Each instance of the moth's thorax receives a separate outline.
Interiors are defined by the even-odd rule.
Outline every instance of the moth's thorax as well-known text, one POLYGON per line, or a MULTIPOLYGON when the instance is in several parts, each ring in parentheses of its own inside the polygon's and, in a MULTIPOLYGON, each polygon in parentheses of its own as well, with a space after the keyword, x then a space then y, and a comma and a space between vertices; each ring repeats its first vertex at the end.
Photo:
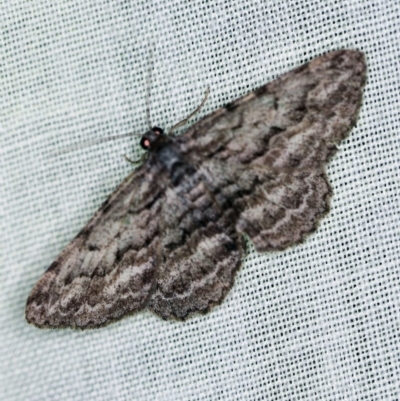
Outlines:
POLYGON ((148 150, 148 162, 156 164, 163 170, 166 170, 169 174, 173 185, 178 185, 183 176, 193 174, 195 170, 185 158, 179 145, 179 138, 171 135, 165 135, 161 128, 154 127, 143 135, 140 143, 143 149, 148 150))

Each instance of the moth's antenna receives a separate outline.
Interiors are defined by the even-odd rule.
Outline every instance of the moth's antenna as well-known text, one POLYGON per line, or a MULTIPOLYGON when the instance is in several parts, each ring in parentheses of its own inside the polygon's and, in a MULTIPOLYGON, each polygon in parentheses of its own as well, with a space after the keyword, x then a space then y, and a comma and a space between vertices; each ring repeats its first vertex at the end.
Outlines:
POLYGON ((183 120, 179 122, 175 125, 169 130, 169 134, 170 134, 175 130, 184 125, 195 115, 199 112, 205 103, 208 97, 210 92, 210 88, 208 87, 207 86, 203 100, 199 106, 187 117, 183 120))
POLYGON ((153 50, 150 50, 149 61, 149 65, 147 73, 146 82, 146 119, 149 129, 153 128, 152 127, 150 119, 150 93, 151 85, 152 71, 154 66, 153 55, 153 50))
POLYGON ((89 141, 81 143, 78 145, 73 146, 62 149, 62 151, 52 154, 52 156, 58 156, 62 154, 81 149, 87 147, 106 142, 118 139, 121 139, 134 136, 142 136, 142 134, 132 133, 128 133, 130 134, 123 134, 115 136, 103 138, 97 140, 89 141))
MULTIPOLYGON (((143 134, 131 133, 129 134, 125 134, 109 137, 91 141, 84 142, 78 145, 73 146, 66 148, 59 152, 54 153, 50 156, 56 156, 90 146, 103 143, 114 140, 119 139, 135 136, 141 136, 143 134)), ((153 49, 151 49, 149 57, 149 66, 147 71, 146 82, 146 119, 149 129, 153 128, 152 127, 150 119, 150 93, 152 73, 154 66, 153 49)), ((128 161, 133 163, 137 163, 142 160, 134 161, 130 160, 125 156, 128 161)))

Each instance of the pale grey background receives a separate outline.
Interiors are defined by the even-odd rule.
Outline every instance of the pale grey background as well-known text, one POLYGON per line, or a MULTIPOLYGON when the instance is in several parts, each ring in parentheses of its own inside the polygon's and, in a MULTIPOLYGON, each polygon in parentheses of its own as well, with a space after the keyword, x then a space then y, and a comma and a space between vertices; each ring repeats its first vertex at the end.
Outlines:
POLYGON ((83 1, 23 0, 3 3, 0 79, 0 236, 0 400, 400 400, 399 294, 400 184, 399 174, 400 128, 400 1, 391 0, 265 1, 245 0, 217 1, 83 1), (151 48, 155 48, 151 114, 153 123, 168 128, 198 105, 208 84, 212 93, 200 117, 321 53, 340 48, 358 48, 366 53, 369 71, 364 103, 357 126, 327 169, 334 189, 332 211, 306 243, 281 253, 260 255, 250 249, 233 288, 223 304, 204 317, 198 315, 184 323, 162 321, 147 311, 97 331, 39 330, 25 324, 24 305, 32 286, 61 250, 68 243, 132 167, 121 157, 125 153, 134 158, 139 155, 138 138, 116 141, 67 153, 62 150, 86 141, 134 131, 141 134, 145 129, 145 79, 151 48))

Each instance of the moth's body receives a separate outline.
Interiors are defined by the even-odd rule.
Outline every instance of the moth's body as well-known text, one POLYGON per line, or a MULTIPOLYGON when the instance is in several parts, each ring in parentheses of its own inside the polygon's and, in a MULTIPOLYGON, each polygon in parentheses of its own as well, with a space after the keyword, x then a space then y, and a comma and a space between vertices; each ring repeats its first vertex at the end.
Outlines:
POLYGON ((325 165, 355 123, 365 81, 365 64, 363 54, 354 50, 342 50, 321 56, 202 119, 181 136, 166 135, 157 127, 142 135, 141 145, 148 153, 143 165, 126 178, 78 235, 59 256, 34 287, 27 301, 26 317, 29 322, 41 327, 71 327, 76 328, 99 327, 146 307, 166 319, 173 318, 184 319, 193 312, 205 312, 222 301, 232 286, 245 249, 243 234, 249 236, 257 251, 281 250, 300 242, 317 227, 318 221, 328 211, 330 190, 325 173, 325 165))
POLYGON ((148 155, 149 163, 156 165, 157 163, 162 170, 166 170, 170 178, 171 182, 174 186, 178 185, 181 180, 184 176, 191 175, 195 172, 194 167, 189 164, 182 153, 181 148, 182 139, 181 138, 169 135, 165 135, 160 128, 155 127, 144 134, 141 141, 142 147, 148 151, 148 155))

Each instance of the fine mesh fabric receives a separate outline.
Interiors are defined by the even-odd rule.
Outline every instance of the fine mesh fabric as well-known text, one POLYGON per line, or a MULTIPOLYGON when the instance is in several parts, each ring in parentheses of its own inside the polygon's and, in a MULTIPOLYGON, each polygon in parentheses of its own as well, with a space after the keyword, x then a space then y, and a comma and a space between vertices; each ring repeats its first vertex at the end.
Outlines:
POLYGON ((400 400, 400 279, 399 256, 400 224, 400 72, 400 2, 396 0, 259 1, 253 0, 208 1, 85 1, 19 0, 3 4, 0 80, 1 105, 0 110, 0 400, 400 400), (327 168, 334 193, 329 214, 321 223, 319 229, 302 244, 279 253, 257 254, 251 244, 234 286, 223 303, 205 316, 195 316, 185 322, 165 321, 146 311, 96 331, 40 330, 25 323, 24 310, 27 295, 39 277, 133 167, 122 156, 140 157, 139 136, 82 148, 86 142, 131 132, 142 134, 146 129, 146 73, 154 63, 151 84, 151 124, 168 129, 198 106, 208 85, 212 93, 197 119, 322 53, 343 48, 356 48, 365 52, 368 65, 368 79, 358 123, 327 168))

